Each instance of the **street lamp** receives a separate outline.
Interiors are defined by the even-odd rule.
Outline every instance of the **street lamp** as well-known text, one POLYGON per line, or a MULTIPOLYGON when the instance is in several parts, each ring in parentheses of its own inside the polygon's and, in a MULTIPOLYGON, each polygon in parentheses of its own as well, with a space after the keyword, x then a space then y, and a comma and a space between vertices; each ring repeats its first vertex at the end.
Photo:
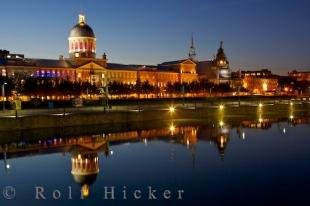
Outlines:
POLYGON ((170 106, 169 108, 169 112, 172 113, 176 112, 175 111, 175 107, 174 106, 170 106))
POLYGON ((171 123, 169 127, 169 130, 172 136, 173 136, 176 128, 175 127, 173 123, 171 123))
POLYGON ((224 126, 224 123, 221 119, 219 122, 219 126, 222 127, 224 126))
POLYGON ((5 81, 2 85, 2 97, 3 111, 5 111, 5 85, 7 85, 7 84, 5 81))

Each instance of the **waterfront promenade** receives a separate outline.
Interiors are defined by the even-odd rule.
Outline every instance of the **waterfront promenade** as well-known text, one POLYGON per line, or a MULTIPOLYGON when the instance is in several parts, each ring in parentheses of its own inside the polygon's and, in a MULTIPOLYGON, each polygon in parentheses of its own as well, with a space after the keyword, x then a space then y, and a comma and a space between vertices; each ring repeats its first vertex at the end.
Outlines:
POLYGON ((213 101, 186 101, 153 103, 146 101, 136 104, 118 104, 108 108, 101 106, 93 106, 73 108, 37 109, 27 109, 16 111, 12 110, 8 110, 1 112, 0 125, 0 131, 60 127, 69 127, 93 125, 109 125, 122 124, 126 125, 139 122, 142 124, 148 121, 181 120, 184 119, 202 119, 217 124, 221 122, 229 122, 230 118, 245 117, 262 121, 265 118, 270 118, 275 116, 283 118, 293 118, 294 116, 309 115, 310 111, 310 102, 308 98, 302 99, 274 99, 256 100, 228 101, 224 99, 217 99, 213 101))
POLYGON ((232 100, 230 99, 220 98, 204 100, 187 100, 178 99, 178 101, 164 101, 156 102, 152 101, 130 102, 125 101, 109 105, 109 107, 103 106, 92 106, 74 107, 52 108, 49 109, 45 108, 23 109, 16 112, 15 110, 5 110, 0 112, 0 118, 19 118, 27 116, 47 115, 56 116, 62 116, 76 114, 94 113, 95 114, 98 112, 131 112, 154 111, 162 111, 169 110, 170 107, 172 107, 184 110, 188 110, 205 109, 218 107, 218 106, 223 104, 226 107, 253 106, 258 106, 259 104, 270 105, 283 105, 292 103, 301 104, 305 104, 310 103, 310 98, 303 97, 305 98, 287 98, 283 99, 279 98, 267 99, 261 99, 257 98, 253 99, 242 99, 239 101, 236 99, 232 100))

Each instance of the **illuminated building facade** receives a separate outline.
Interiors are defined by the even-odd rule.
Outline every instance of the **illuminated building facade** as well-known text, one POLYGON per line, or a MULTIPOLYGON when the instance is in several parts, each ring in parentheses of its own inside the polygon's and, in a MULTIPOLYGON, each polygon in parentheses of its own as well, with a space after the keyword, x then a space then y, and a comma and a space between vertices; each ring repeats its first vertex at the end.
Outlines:
POLYGON ((167 62, 157 65, 128 65, 112 63, 107 63, 107 55, 103 54, 100 58, 96 58, 96 37, 91 27, 86 22, 85 15, 80 14, 78 18, 78 23, 72 28, 68 39, 69 47, 69 59, 61 55, 58 59, 41 59, 25 58, 24 55, 11 54, 7 51, 1 51, 0 63, 1 75, 10 77, 15 76, 28 76, 66 79, 71 81, 84 82, 88 82, 99 87, 103 87, 109 83, 114 81, 129 84, 136 84, 137 81, 143 82, 148 81, 152 86, 164 87, 169 82, 173 83, 178 82, 188 82, 197 81, 198 77, 196 71, 196 62, 189 58, 187 59, 171 62, 167 62))
POLYGON ((295 78, 298 81, 309 81, 310 83, 310 72, 308 71, 298 71, 294 70, 294 71, 288 73, 288 76, 291 77, 295 78))
POLYGON ((268 92, 274 92, 277 90, 278 86, 278 76, 271 73, 272 72, 266 69, 262 69, 264 70, 256 71, 241 71, 241 75, 242 83, 243 87, 251 92, 258 94, 262 94, 268 92))
POLYGON ((117 82, 134 85, 138 82, 147 82, 151 85, 163 88, 169 83, 188 83, 202 79, 206 79, 215 83, 225 83, 229 82, 230 74, 229 62, 224 51, 222 41, 215 57, 212 61, 197 61, 193 35, 192 37, 187 58, 181 60, 165 62, 157 65, 129 65, 113 63, 109 63, 105 53, 100 57, 96 57, 96 39, 94 31, 87 23, 85 15, 79 14, 77 24, 71 30, 68 39, 68 49, 69 57, 66 58, 60 54, 59 59, 44 59, 26 58, 21 54, 10 54, 10 52, 5 50, 0 50, 0 64, 1 76, 12 77, 19 77, 22 79, 27 76, 52 78, 68 80, 74 82, 88 82, 99 87, 104 87, 111 82, 117 82))
POLYGON ((221 40, 220 45, 220 46, 214 59, 212 60, 206 61, 202 61, 198 62, 197 68, 197 72, 199 76, 199 79, 206 79, 212 82, 217 84, 222 83, 229 83, 231 75, 231 71, 230 69, 229 62, 223 48, 223 43, 221 40))

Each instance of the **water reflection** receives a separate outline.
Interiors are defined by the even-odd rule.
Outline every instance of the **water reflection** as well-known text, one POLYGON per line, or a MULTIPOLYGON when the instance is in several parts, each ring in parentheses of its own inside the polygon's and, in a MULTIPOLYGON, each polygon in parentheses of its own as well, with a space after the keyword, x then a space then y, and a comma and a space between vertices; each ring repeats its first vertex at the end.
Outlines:
POLYGON ((94 135, 89 137, 81 137, 68 140, 70 145, 70 142, 74 147, 70 150, 71 156, 71 173, 75 182, 79 184, 81 188, 81 197, 85 199, 90 195, 90 186, 95 182, 98 175, 100 171, 99 159, 98 152, 102 150, 107 157, 110 153, 107 140, 103 137, 99 135, 99 136, 94 135))
POLYGON ((31 140, 31 138, 18 142, 12 142, 4 144, 0 144, 0 158, 4 160, 5 170, 10 169, 9 159, 17 157, 26 156, 29 154, 38 154, 62 152, 71 152, 74 160, 76 154, 81 155, 77 157, 86 158, 87 161, 87 150, 92 151, 103 150, 106 156, 110 155, 114 152, 108 149, 108 145, 117 144, 127 142, 135 142, 140 141, 147 145, 148 141, 157 140, 167 141, 184 145, 188 147, 197 143, 198 140, 203 141, 208 141, 217 145, 219 152, 223 157, 225 148, 229 141, 231 129, 235 128, 240 139, 245 139, 246 135, 244 129, 248 128, 251 129, 267 129, 271 128, 272 124, 278 124, 278 127, 283 129, 281 125, 285 122, 291 126, 295 126, 299 124, 309 124, 309 118, 295 118, 291 116, 286 121, 282 119, 269 119, 247 120, 241 121, 240 125, 232 128, 221 120, 219 124, 205 125, 201 124, 185 126, 181 125, 179 127, 177 122, 172 122, 166 127, 162 128, 128 131, 118 132, 105 134, 105 133, 94 135, 88 135, 76 137, 56 138, 52 138, 48 137, 37 140, 31 140), (83 155, 85 151, 78 152, 82 147, 86 152, 84 156, 83 155))
POLYGON ((8 173, 11 168, 10 160, 30 155, 38 155, 54 153, 65 153, 70 154, 71 164, 71 172, 73 180, 79 185, 81 193, 81 197, 86 198, 90 196, 92 184, 96 181, 98 174, 103 172, 100 169, 99 153, 103 153, 107 157, 113 154, 112 146, 129 142, 140 142, 147 146, 149 142, 154 140, 166 142, 172 144, 177 144, 182 145, 192 152, 193 160, 193 166, 195 166, 195 160, 196 144, 200 141, 208 142, 216 146, 221 160, 224 160, 225 152, 231 137, 231 130, 235 129, 239 138, 243 140, 247 137, 246 129, 267 129, 271 128, 273 124, 277 124, 281 133, 286 134, 288 129, 285 125, 294 126, 301 124, 309 124, 309 118, 298 118, 293 116, 294 112, 290 112, 288 119, 278 119, 262 118, 263 114, 263 106, 257 108, 259 119, 241 121, 238 126, 234 126, 224 123, 224 109, 219 110, 219 123, 214 122, 210 125, 199 124, 183 125, 179 122, 171 122, 167 127, 141 130, 136 130, 108 133, 104 133, 93 135, 87 135, 75 137, 43 137, 39 139, 33 139, 29 138, 20 142, 0 143, 0 158, 3 162, 5 172, 8 173))
POLYGON ((72 167, 71 173, 73 177, 75 182, 79 184, 81 187, 81 196, 84 198, 88 197, 90 192, 89 189, 91 184, 95 182, 98 174, 100 170, 99 167, 99 160, 98 153, 93 151, 75 151, 72 155, 71 161, 72 167))

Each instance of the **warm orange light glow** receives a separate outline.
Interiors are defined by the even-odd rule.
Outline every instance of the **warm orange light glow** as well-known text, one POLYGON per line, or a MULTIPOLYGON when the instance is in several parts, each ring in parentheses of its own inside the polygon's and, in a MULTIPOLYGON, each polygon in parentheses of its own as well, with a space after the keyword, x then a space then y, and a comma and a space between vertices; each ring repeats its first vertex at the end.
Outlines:
POLYGON ((84 184, 81 189, 81 193, 83 197, 83 198, 87 198, 89 195, 89 186, 86 184, 84 184))
POLYGON ((223 148, 224 148, 224 141, 225 143, 224 138, 222 135, 220 138, 220 147, 223 148))
POLYGON ((172 113, 176 112, 175 111, 175 107, 174 106, 170 106, 169 108, 169 112, 172 113))
POLYGON ((268 89, 268 85, 265 81, 262 85, 263 91, 267 91, 268 89))
POLYGON ((224 122, 222 121, 220 121, 219 124, 221 127, 224 126, 224 122))
POLYGON ((172 124, 174 123, 172 123, 169 128, 170 132, 173 134, 175 130, 175 126, 172 124))

